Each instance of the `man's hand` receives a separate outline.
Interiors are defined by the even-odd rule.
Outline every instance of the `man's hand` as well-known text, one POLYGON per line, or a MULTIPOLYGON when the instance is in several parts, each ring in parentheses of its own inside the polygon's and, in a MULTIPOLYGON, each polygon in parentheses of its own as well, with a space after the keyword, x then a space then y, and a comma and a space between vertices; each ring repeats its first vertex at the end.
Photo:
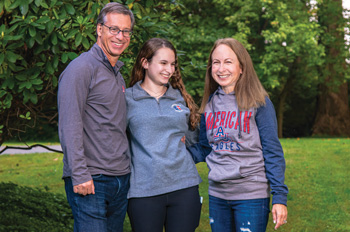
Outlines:
POLYGON ((73 188, 74 192, 85 196, 86 195, 91 194, 95 194, 95 189, 94 185, 93 180, 89 180, 91 181, 88 181, 84 183, 77 185, 73 186, 73 188))

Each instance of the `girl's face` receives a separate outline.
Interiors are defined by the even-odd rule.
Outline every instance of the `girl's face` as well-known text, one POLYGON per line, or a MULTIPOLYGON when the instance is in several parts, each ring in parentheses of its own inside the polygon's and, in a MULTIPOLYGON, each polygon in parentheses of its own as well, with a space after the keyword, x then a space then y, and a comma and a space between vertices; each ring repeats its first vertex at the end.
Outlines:
POLYGON ((242 73, 242 69, 241 69, 239 61, 236 55, 232 49, 226 45, 222 44, 215 48, 212 54, 212 71, 211 73, 214 80, 221 86, 225 93, 229 93, 233 91, 235 87, 235 85, 239 78, 242 73))
POLYGON ((174 74, 175 70, 175 53, 170 49, 165 47, 159 49, 152 58, 151 61, 145 60, 144 60, 142 65, 145 70, 145 79, 147 78, 154 83, 158 85, 162 85, 167 84, 171 76, 174 74))

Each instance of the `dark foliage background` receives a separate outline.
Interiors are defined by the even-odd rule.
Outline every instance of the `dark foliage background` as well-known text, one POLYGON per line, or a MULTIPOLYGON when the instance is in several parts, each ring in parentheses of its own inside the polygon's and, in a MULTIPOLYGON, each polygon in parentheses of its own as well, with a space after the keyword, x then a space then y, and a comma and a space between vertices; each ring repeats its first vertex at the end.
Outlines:
MULTIPOLYGON (((178 51, 182 75, 187 89, 199 105, 203 92, 205 71, 209 52, 216 38, 233 37, 241 41, 250 53, 259 77, 274 103, 278 120, 280 137, 321 136, 350 136, 349 87, 349 64, 344 61, 349 56, 349 45, 344 41, 345 28, 349 28, 349 20, 341 16, 350 12, 342 9, 341 1, 331 0, 315 1, 313 6, 309 1, 287 0, 278 1, 254 0, 176 0, 171 1, 135 0, 117 0, 129 7, 134 13, 136 20, 135 32, 130 44, 121 59, 125 64, 123 75, 127 82, 137 53, 141 45, 151 37, 163 37, 172 41, 178 51)), ((75 0, 31 0, 25 1, 5 0, 0 2, 0 144, 9 140, 30 141, 57 140, 57 107, 56 98, 58 77, 69 62, 88 49, 95 43, 95 20, 101 8, 108 0, 89 1, 75 0)))

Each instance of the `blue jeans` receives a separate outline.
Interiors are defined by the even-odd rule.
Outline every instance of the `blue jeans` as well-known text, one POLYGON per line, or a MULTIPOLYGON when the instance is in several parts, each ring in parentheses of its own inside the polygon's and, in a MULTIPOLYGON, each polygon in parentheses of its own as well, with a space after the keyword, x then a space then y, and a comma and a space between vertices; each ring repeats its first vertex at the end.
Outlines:
POLYGON ((257 199, 247 200, 226 200, 210 196, 209 195, 209 215, 212 232, 234 232, 243 231, 258 232, 262 232, 266 231, 270 209, 269 208, 270 198, 257 199))
POLYGON ((95 232, 114 231, 123 232, 123 225, 127 208, 127 195, 129 188, 129 182, 130 174, 122 176, 108 176, 100 174, 92 176, 95 188, 95 194, 92 194, 84 196, 73 192, 72 178, 65 178, 65 188, 68 201, 71 207, 74 219, 74 231, 77 232, 81 231, 84 232, 95 232))

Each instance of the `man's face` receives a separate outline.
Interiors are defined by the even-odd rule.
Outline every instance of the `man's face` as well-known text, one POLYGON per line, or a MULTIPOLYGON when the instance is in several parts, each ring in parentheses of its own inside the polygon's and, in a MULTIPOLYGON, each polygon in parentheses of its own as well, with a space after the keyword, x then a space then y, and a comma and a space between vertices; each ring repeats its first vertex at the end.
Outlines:
POLYGON ((97 43, 102 49, 110 62, 114 66, 122 52, 127 48, 130 42, 130 37, 125 37, 121 31, 116 35, 111 34, 108 27, 119 28, 119 30, 123 30, 131 31, 131 20, 129 15, 120 14, 116 13, 110 13, 105 16, 105 20, 104 25, 100 24, 97 27, 97 32, 98 36, 97 39, 97 43))

